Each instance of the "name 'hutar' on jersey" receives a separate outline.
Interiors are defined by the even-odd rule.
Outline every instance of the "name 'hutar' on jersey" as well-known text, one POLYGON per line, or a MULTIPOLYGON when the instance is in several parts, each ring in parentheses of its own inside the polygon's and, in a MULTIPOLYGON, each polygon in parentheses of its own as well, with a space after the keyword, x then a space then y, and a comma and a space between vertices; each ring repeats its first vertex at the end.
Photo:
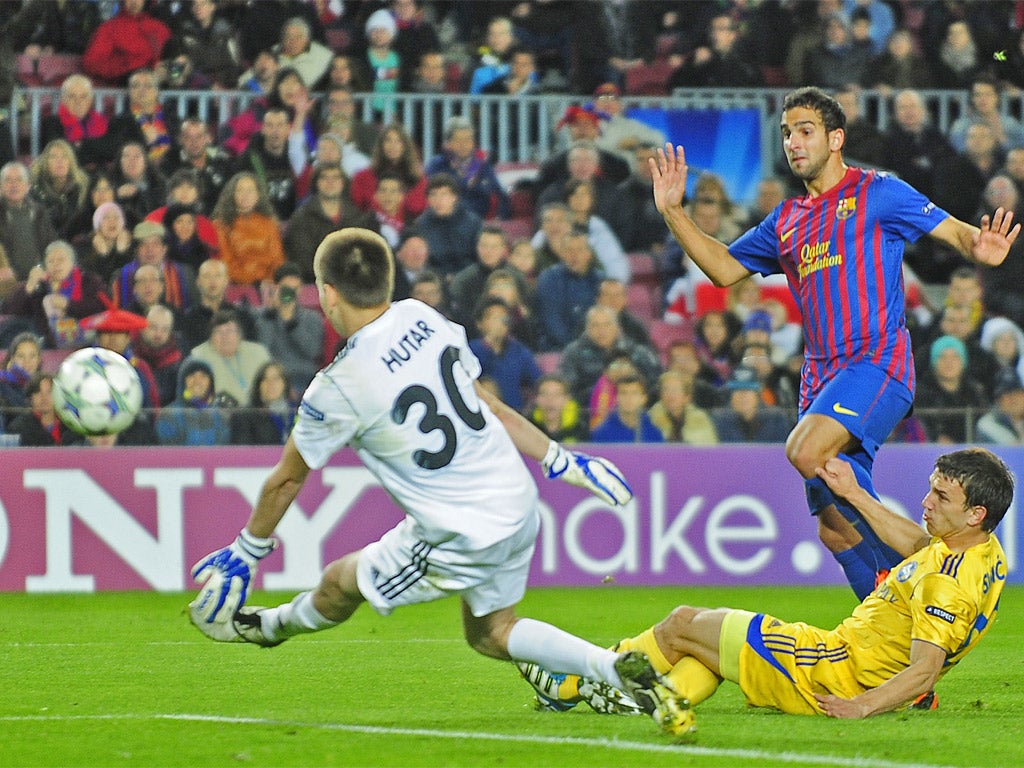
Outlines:
POLYGON ((405 362, 411 359, 413 353, 419 350, 427 339, 436 332, 427 325, 426 321, 420 320, 403 335, 396 344, 390 347, 387 354, 381 357, 382 363, 386 365, 390 373, 400 367, 405 362))

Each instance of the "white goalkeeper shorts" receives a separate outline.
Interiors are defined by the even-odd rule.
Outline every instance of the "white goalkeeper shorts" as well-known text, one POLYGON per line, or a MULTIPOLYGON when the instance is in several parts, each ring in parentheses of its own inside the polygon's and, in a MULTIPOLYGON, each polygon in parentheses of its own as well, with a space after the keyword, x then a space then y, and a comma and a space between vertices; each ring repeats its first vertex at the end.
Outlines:
POLYGON ((414 524, 407 518, 360 552, 357 567, 357 581, 360 592, 376 612, 387 617, 398 606, 429 602, 455 594, 465 600, 474 616, 479 617, 516 604, 524 595, 531 561, 539 528, 539 518, 534 516, 516 534, 485 549, 472 551, 456 551, 428 544, 414 536, 414 524))

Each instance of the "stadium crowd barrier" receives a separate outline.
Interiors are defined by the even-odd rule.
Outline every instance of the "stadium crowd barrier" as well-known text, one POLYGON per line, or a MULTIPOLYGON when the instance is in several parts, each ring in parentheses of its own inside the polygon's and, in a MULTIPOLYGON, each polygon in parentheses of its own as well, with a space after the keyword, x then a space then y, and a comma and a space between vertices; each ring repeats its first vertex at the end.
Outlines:
MULTIPOLYGON (((617 463, 633 486, 636 501, 614 511, 579 488, 543 479, 536 462, 529 462, 540 490, 542 527, 530 577, 534 586, 693 585, 819 585, 844 583, 840 569, 817 540, 815 520, 806 511, 803 485, 778 445, 698 447, 601 445, 597 451, 617 463)), ((85 592, 112 590, 192 590, 188 568, 204 554, 231 541, 245 522, 263 481, 279 456, 279 448, 119 448, 116 462, 104 448, 54 449, 0 449, 0 591, 85 592)), ((261 565, 255 586, 278 591, 311 588, 325 564, 376 539, 402 517, 399 510, 352 451, 344 450, 311 477, 276 532, 282 546, 261 565)), ((892 444, 879 453, 874 480, 887 505, 917 520, 934 460, 950 446, 892 444)), ((1021 582, 1017 561, 1023 546, 1015 503, 997 531, 1008 556, 1007 566, 990 577, 1021 582)), ((998 449, 1017 477, 1024 477, 1024 447, 998 449)))
MULTIPOLYGON (((491 151, 493 162, 538 162, 560 149, 560 137, 552 130, 568 105, 584 103, 591 97, 572 94, 529 95, 513 99, 499 95, 437 94, 404 94, 383 95, 355 94, 362 120, 398 121, 425 147, 437 146, 445 121, 453 115, 473 115, 477 124, 479 145, 491 151), (370 99, 384 102, 383 112, 375 116, 370 99)), ((760 111, 762 171, 769 174, 780 149, 778 139, 778 120, 783 98, 790 88, 732 88, 728 89, 676 89, 671 96, 625 95, 627 108, 700 109, 756 109, 760 111)), ((52 87, 15 88, 7 114, 19 114, 19 120, 9 122, 15 144, 35 158, 41 149, 39 129, 42 118, 56 108, 60 90, 52 87)), ((246 108, 258 96, 250 91, 188 91, 166 90, 161 92, 162 103, 176 105, 178 116, 194 114, 211 124, 222 125, 246 108)), ((967 107, 969 97, 965 90, 921 90, 934 124, 945 133, 967 107)), ((859 95, 863 115, 883 131, 894 119, 892 97, 877 90, 863 90, 859 95)), ((128 98, 125 89, 96 89, 96 106, 111 115, 122 110, 128 98)), ((1000 110, 1019 119, 1024 117, 1024 94, 1002 94, 1000 110)))

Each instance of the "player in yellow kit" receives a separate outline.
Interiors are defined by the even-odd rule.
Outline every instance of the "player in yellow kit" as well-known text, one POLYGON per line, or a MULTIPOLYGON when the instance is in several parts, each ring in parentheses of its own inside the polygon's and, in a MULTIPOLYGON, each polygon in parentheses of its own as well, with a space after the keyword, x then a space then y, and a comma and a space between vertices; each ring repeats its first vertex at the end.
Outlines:
MULTIPOLYGON (((622 641, 616 650, 638 649, 646 652, 656 670, 669 678, 680 694, 696 704, 712 695, 724 678, 738 684, 750 704, 796 714, 820 714, 843 718, 859 718, 903 707, 925 693, 975 645, 991 626, 1007 574, 1007 558, 993 532, 1013 499, 1013 477, 1005 464, 988 450, 973 448, 942 455, 936 462, 922 506, 927 534, 916 524, 886 509, 859 485, 848 462, 833 457, 817 472, 833 492, 848 500, 889 545, 905 557, 836 629, 828 630, 741 610, 677 607, 667 618, 638 636, 622 641)), ((525 678, 536 688, 542 704, 562 710, 583 699, 600 711, 629 712, 628 698, 601 685, 520 665, 525 678)))

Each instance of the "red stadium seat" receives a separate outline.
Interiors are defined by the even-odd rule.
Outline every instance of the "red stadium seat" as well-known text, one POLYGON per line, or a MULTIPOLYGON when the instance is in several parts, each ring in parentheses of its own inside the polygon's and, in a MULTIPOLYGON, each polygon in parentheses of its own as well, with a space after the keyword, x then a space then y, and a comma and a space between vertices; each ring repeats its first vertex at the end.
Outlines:
POLYGON ((561 357, 561 352, 556 351, 539 353, 534 356, 538 366, 543 373, 548 374, 556 371, 561 357))
POLYGON ((508 238, 510 244, 517 240, 524 239, 530 240, 535 231, 535 227, 533 219, 529 217, 523 218, 515 218, 507 220, 494 220, 493 223, 501 227, 505 232, 508 238))
POLYGON ((232 283, 227 286, 225 294, 225 299, 232 304, 245 304, 255 307, 262 305, 261 297, 255 286, 248 284, 238 284, 232 283))
POLYGON ((692 323, 687 319, 682 322, 668 322, 661 320, 653 320, 650 325, 649 330, 651 341, 664 363, 670 346, 677 341, 693 341, 694 335, 692 323))
POLYGON ((319 300, 319 296, 317 288, 315 284, 303 284, 299 290, 298 299, 300 305, 309 308, 319 310, 321 309, 319 300))
POLYGON ((627 287, 627 309, 638 318, 646 327, 659 315, 659 300, 649 286, 632 284, 627 287))
POLYGON ((643 64, 625 71, 625 93, 631 95, 668 95, 667 81, 673 70, 672 66, 664 59, 658 59, 648 64, 643 64))

